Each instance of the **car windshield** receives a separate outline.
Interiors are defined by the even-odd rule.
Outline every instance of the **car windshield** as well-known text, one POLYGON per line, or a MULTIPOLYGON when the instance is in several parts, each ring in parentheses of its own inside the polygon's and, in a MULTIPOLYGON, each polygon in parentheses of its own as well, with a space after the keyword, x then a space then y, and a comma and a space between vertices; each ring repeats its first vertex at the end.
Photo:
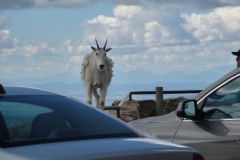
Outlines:
POLYGON ((100 112, 93 108, 73 99, 58 95, 26 95, 22 96, 6 96, 0 99, 0 130, 1 146, 10 146, 18 144, 18 143, 25 144, 36 142, 60 141, 66 140, 79 139, 109 138, 122 137, 134 137, 138 136, 136 133, 126 126, 103 113, 100 112))

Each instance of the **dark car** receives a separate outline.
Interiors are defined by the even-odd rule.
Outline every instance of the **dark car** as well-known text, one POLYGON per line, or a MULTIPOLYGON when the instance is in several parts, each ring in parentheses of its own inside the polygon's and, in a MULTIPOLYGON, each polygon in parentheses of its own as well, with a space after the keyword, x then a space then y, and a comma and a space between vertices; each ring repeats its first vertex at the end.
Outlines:
POLYGON ((0 160, 24 160, 28 159, 43 160, 49 159, 53 160, 57 159, 66 160, 72 159, 91 160, 118 160, 123 159, 127 160, 134 159, 142 160, 147 159, 155 160, 159 159, 170 160, 203 160, 200 154, 191 148, 160 141, 146 137, 135 131, 123 122, 113 117, 102 111, 83 103, 78 100, 61 95, 37 89, 21 87, 4 86, 0 85, 0 160))
POLYGON ((132 122, 129 124, 144 132, 149 134, 154 137, 176 143, 190 146, 200 151, 207 160, 240 160, 240 69, 239 67, 221 78, 200 93, 192 100, 187 100, 180 103, 176 111, 163 116, 141 119, 132 122))

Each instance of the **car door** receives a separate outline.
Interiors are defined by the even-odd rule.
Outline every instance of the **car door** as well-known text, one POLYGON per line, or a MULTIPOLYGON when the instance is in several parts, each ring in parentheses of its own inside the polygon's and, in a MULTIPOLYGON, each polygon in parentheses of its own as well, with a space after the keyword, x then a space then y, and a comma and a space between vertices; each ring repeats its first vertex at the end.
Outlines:
POLYGON ((240 160, 240 141, 239 143, 240 135, 240 77, 237 77, 232 80, 228 82, 224 82, 217 87, 211 91, 203 98, 198 101, 198 106, 203 116, 202 120, 196 120, 196 121, 185 119, 183 120, 176 133, 174 140, 175 143, 184 144, 192 147, 200 151, 207 160, 240 160))

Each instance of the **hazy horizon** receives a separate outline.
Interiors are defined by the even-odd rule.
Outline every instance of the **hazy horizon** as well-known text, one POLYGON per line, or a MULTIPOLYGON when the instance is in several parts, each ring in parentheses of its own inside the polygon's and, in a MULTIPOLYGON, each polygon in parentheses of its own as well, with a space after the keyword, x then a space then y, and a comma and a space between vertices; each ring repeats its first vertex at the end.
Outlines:
MULTIPOLYGON (((187 89, 203 87, 211 83, 236 67, 235 57, 230 52, 240 50, 240 21, 239 17, 240 11, 240 1, 234 0, 230 1, 222 0, 205 0, 201 1, 187 0, 180 3, 176 0, 171 1, 153 0, 142 1, 136 0, 125 0, 121 1, 109 0, 96 1, 90 0, 61 0, 57 1, 43 0, 29 0, 13 1, 0 0, 0 82, 6 84, 48 87, 54 90, 61 89, 61 84, 68 86, 75 85, 71 94, 78 93, 82 98, 82 94, 79 90, 84 90, 80 77, 81 64, 84 56, 92 51, 90 46, 96 46, 95 37, 101 47, 108 38, 107 47, 114 48, 107 54, 114 61, 114 76, 108 93, 117 96, 121 96, 130 90, 139 90, 152 88, 156 85, 165 85, 165 88, 178 88, 183 86, 187 89), (118 88, 121 84, 125 84, 124 89, 118 88)), ((66 91, 61 92, 70 92, 68 87, 65 87, 66 91)))

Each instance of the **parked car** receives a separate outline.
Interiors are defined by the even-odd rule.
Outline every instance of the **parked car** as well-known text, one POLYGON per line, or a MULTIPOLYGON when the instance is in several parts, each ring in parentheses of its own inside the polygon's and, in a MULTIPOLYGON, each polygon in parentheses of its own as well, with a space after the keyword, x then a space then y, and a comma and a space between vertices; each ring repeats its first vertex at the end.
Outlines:
POLYGON ((221 78, 204 90, 197 94, 193 100, 187 100, 180 103, 176 111, 166 115, 142 119, 130 122, 130 125, 154 137, 179 144, 190 146, 200 151, 207 160, 240 160, 240 69, 239 67, 221 78))
POLYGON ((160 141, 155 139, 149 138, 139 133, 120 120, 111 116, 104 112, 72 98, 42 90, 30 88, 5 86, 0 85, 0 160, 24 160, 28 159, 41 160, 49 159, 53 160, 57 159, 66 160, 72 159, 91 160, 118 160, 122 159, 126 160, 135 159, 141 160, 148 159, 155 160, 159 159, 170 160, 204 160, 200 154, 189 147, 182 146, 160 141))

